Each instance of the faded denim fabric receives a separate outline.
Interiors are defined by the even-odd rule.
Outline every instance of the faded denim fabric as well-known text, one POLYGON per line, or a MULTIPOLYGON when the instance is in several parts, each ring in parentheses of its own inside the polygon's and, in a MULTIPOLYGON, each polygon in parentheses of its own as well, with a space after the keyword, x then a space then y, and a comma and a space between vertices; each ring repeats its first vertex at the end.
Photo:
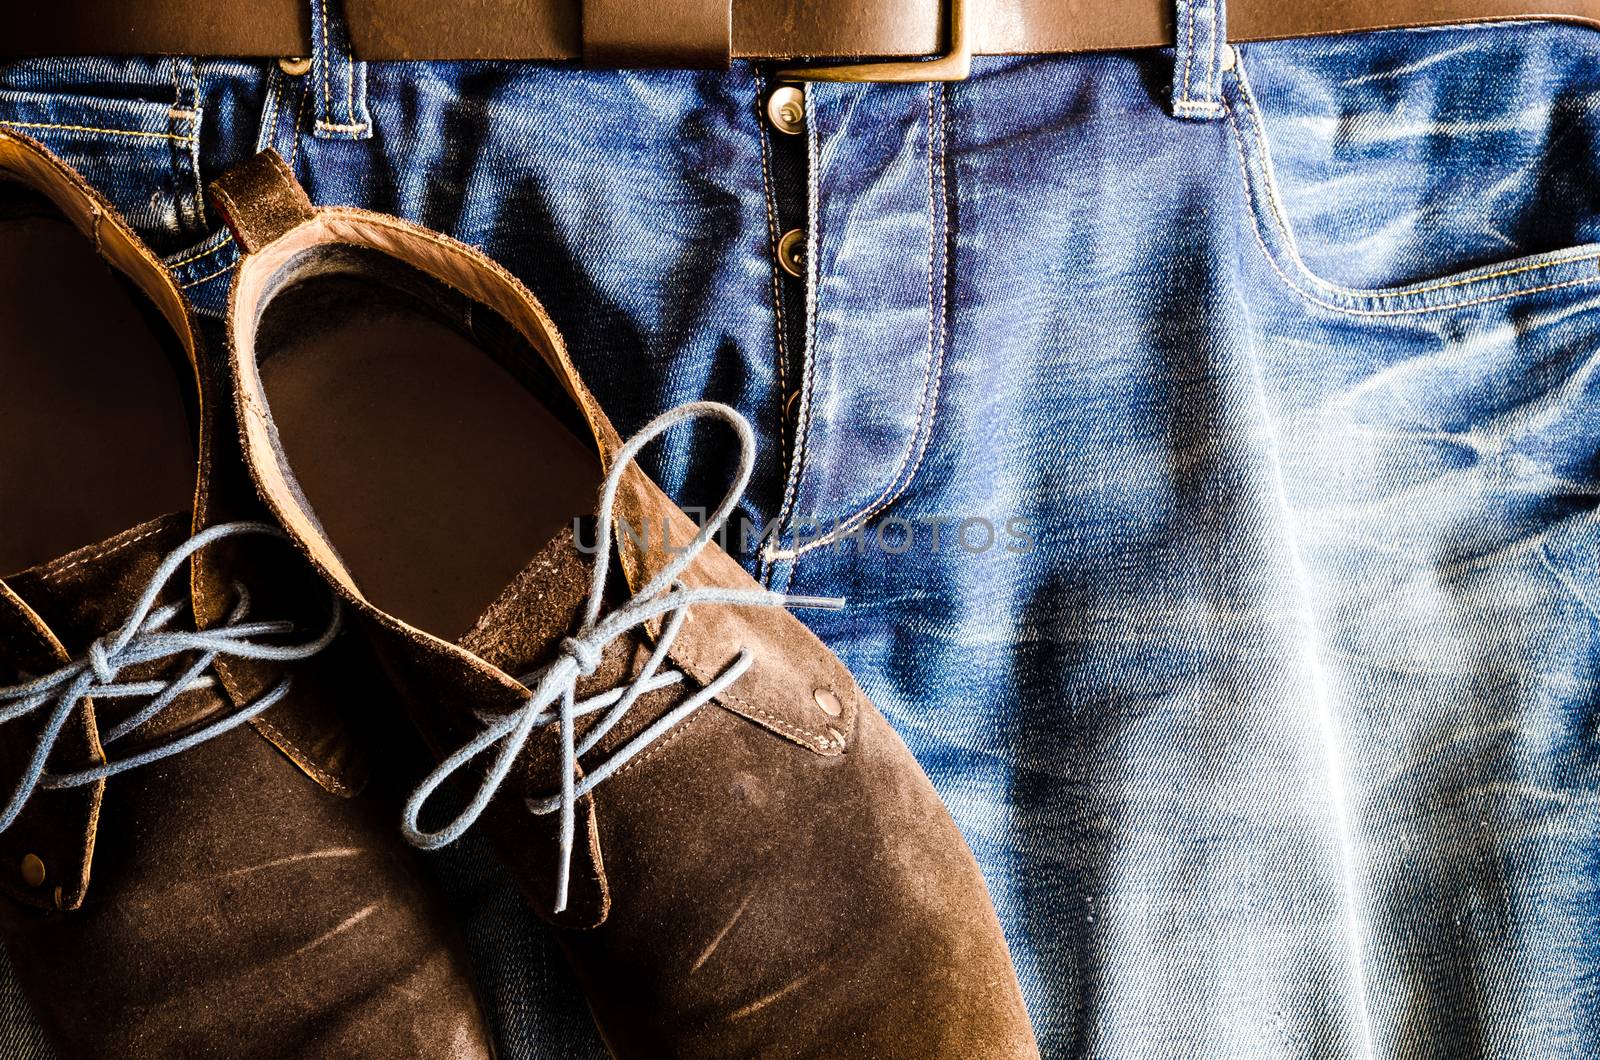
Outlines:
MULTIPOLYGON (((1600 781, 1594 705, 1600 681, 1600 379, 1600 33, 1531 22, 1242 45, 1219 64, 1221 116, 1196 122, 1172 116, 1172 52, 979 59, 970 81, 948 86, 810 85, 806 137, 787 141, 764 124, 762 71, 621 73, 532 64, 367 64, 367 138, 316 136, 313 86, 267 62, 48 60, 0 67, 0 119, 44 140, 124 208, 215 323, 238 252, 201 200, 200 185, 259 146, 276 145, 317 200, 393 212, 481 246, 531 285, 565 334, 580 368, 625 434, 671 404, 706 396, 733 404, 756 424, 763 452, 742 516, 784 532, 739 554, 773 589, 849 598, 845 611, 800 613, 855 671, 927 769, 978 856, 1002 918, 1045 1056, 1139 1058, 1600 1057, 1600 781), (810 233, 805 283, 778 272, 773 246, 798 215, 810 233)), ((604 1056, 558 953, 476 836, 434 859, 465 928, 507 1058, 604 1056)), ((679 431, 646 464, 688 506, 715 501, 730 467, 709 432, 679 431)), ((21 1020, 14 990, 0 989, 0 1026, 21 1020)))

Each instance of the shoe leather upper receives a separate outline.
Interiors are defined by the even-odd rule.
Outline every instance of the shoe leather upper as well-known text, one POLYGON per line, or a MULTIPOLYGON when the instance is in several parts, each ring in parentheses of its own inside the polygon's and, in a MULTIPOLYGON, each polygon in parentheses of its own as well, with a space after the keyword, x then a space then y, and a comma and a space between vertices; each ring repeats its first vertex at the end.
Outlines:
MULTIPOLYGON (((557 846, 551 819, 533 816, 527 805, 561 781, 553 728, 534 733, 484 817, 534 907, 560 927, 606 1041, 620 1057, 726 1056, 1037 1057, 1037 1051, 995 914, 975 862, 924 773, 836 657, 798 620, 779 609, 696 606, 670 651, 670 662, 704 685, 744 646, 756 664, 714 702, 693 713, 579 802, 570 906, 558 915, 550 909, 557 846), (820 708, 816 690, 831 691, 842 708, 836 718, 820 708)), ((277 435, 259 374, 255 327, 268 300, 324 247, 368 247, 410 265, 509 322, 546 363, 581 412, 608 469, 622 441, 580 379, 543 308, 509 274, 470 248, 397 220, 355 210, 323 208, 278 227, 247 216, 234 227, 251 234, 230 307, 230 362, 247 462, 266 501, 311 562, 369 623, 375 643, 425 735, 442 756, 464 744, 490 716, 519 708, 529 691, 512 676, 550 658, 588 590, 589 564, 565 534, 541 550, 458 644, 434 636, 369 603, 303 499, 277 435)), ((697 528, 643 473, 632 467, 624 476, 617 510, 636 525, 670 526, 674 544, 689 540, 697 528)), ((578 696, 628 683, 650 650, 648 632, 613 640, 578 696)), ((713 545, 684 574, 685 584, 755 589, 746 571, 713 545)), ((637 592, 670 558, 666 550, 623 538, 617 547, 627 584, 614 592, 637 592)), ((649 693, 597 750, 610 751, 685 697, 681 687, 649 693)))
MULTIPOLYGON (((215 431, 213 385, 199 353, 199 341, 181 294, 162 265, 108 203, 40 145, 14 132, 0 132, 0 178, 44 193, 67 220, 79 229, 111 267, 126 276, 154 305, 193 366, 198 409, 196 506, 188 519, 196 530, 254 502, 244 476, 218 474, 216 469, 239 466, 233 433, 215 431)), ((36 792, 22 818, 0 835, 0 866, 15 866, 28 852, 44 858, 50 875, 50 888, 40 891, 0 868, 0 891, 22 902, 46 908, 74 909, 87 892, 98 810, 104 787, 102 782, 79 790, 36 792)), ((360 786, 360 766, 334 715, 290 702, 253 722, 259 732, 332 792, 349 793, 360 786)), ((60 640, 29 604, 28 597, 0 581, 0 642, 7 650, 2 657, 19 673, 45 673, 66 661, 60 640)), ((200 552, 190 568, 194 620, 202 627, 219 623, 230 607, 240 566, 230 546, 200 552)), ((247 703, 277 680, 279 667, 241 662, 218 666, 228 697, 215 708, 247 703)), ((63 759, 88 763, 100 759, 94 703, 77 712, 58 751, 63 759)), ((0 769, 13 776, 38 740, 28 729, 44 719, 19 719, 0 746, 0 769)), ((73 576, 81 599, 92 600, 112 587, 94 585, 81 569, 73 576)), ((104 597, 101 605, 111 610, 132 597, 104 597)), ((109 610, 103 617, 109 629, 123 618, 109 610)), ((250 580, 269 585, 278 579, 255 576, 250 580)))
MULTIPOLYGON (((0 840, 0 924, 19 981, 62 1057, 488 1057, 493 1047, 457 937, 410 852, 371 800, 354 798, 366 775, 336 707, 371 690, 347 655, 333 650, 296 667, 288 696, 251 722, 173 757, 77 788, 38 788, 0 840), (44 863, 42 882, 16 870, 28 855, 44 863)), ((44 192, 101 254, 155 303, 194 366, 199 412, 195 505, 0 580, 0 685, 50 673, 123 624, 163 558, 205 526, 256 510, 253 490, 239 463, 235 432, 214 430, 219 411, 184 301, 166 271, 109 206, 36 142, 0 130, 0 179, 44 192)), ((195 554, 187 576, 171 580, 160 602, 187 605, 198 629, 221 623, 246 584, 260 615, 292 616, 297 625, 327 620, 329 596, 284 544, 228 541, 195 554)), ((240 660, 215 666, 217 684, 190 690, 126 737, 137 745, 244 706, 282 677, 284 665, 240 660)), ((77 702, 48 759, 52 771, 69 771, 105 761, 100 734, 135 708, 127 700, 77 702)), ((0 777, 16 778, 39 741, 44 711, 12 718, 0 739, 0 777)), ((187 663, 168 658, 120 673, 118 678, 171 680, 187 663)))

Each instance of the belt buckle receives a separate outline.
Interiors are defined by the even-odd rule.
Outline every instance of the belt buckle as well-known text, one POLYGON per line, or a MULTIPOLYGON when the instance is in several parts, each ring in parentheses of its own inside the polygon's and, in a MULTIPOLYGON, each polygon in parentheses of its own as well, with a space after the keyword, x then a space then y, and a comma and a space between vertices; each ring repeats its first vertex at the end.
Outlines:
POLYGON ((898 83, 962 81, 970 75, 971 48, 967 33, 966 0, 942 0, 948 27, 949 47, 945 53, 932 59, 911 61, 893 60, 849 64, 794 67, 776 70, 774 79, 787 81, 850 82, 891 82, 898 83))

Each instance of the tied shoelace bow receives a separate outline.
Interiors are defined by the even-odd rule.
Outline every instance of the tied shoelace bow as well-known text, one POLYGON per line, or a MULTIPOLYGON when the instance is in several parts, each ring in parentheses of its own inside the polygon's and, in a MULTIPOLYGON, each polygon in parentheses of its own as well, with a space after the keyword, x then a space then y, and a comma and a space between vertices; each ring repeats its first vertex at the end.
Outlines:
POLYGON ((787 595, 768 591, 711 588, 685 589, 676 580, 721 530, 744 491, 753 469, 756 438, 747 420, 733 408, 717 402, 694 402, 672 409, 652 421, 620 449, 603 483, 599 499, 594 561, 590 587, 577 631, 560 642, 560 655, 544 667, 518 679, 530 692, 518 709, 504 715, 479 715, 487 728, 450 756, 415 789, 405 807, 402 829, 408 841, 424 849, 438 848, 459 838, 484 811, 534 730, 559 726, 560 788, 555 795, 527 800, 533 814, 560 813, 560 848, 554 912, 567 908, 575 832, 576 803, 684 719, 738 680, 754 662, 746 648, 713 679, 636 735, 577 781, 578 759, 596 746, 644 695, 685 681, 682 671, 661 669, 692 605, 705 604, 774 607, 842 608, 843 599, 787 595), (644 586, 601 618, 600 611, 609 568, 616 496, 622 476, 644 446, 675 425, 701 417, 720 419, 733 427, 741 444, 738 472, 725 497, 693 539, 644 586), (607 646, 630 631, 660 616, 668 616, 649 658, 633 681, 579 701, 576 696, 577 681, 596 672, 607 646), (437 831, 423 831, 418 823, 424 804, 442 782, 498 744, 498 748, 473 797, 455 818, 437 831), (604 711, 603 717, 578 741, 575 732, 576 719, 604 711))
POLYGON ((249 597, 243 586, 235 586, 239 599, 225 622, 209 630, 191 631, 168 629, 187 604, 155 605, 159 594, 195 552, 220 539, 235 535, 263 535, 284 539, 282 532, 263 522, 238 522, 213 525, 169 554, 155 571, 122 627, 91 644, 85 654, 51 673, 0 690, 0 725, 47 708, 49 713, 37 746, 0 817, 0 832, 11 826, 35 788, 57 789, 87 784, 185 751, 246 722, 273 706, 289 691, 288 676, 251 703, 178 738, 123 758, 71 773, 48 773, 46 763, 73 711, 87 699, 149 698, 149 702, 99 736, 105 748, 168 709, 184 692, 216 685, 204 672, 221 656, 290 662, 306 659, 322 651, 339 633, 342 609, 336 599, 328 628, 312 641, 281 646, 252 639, 292 633, 294 624, 284 621, 248 621, 249 597), (120 672, 128 668, 190 653, 198 654, 179 676, 169 680, 119 681, 120 672))

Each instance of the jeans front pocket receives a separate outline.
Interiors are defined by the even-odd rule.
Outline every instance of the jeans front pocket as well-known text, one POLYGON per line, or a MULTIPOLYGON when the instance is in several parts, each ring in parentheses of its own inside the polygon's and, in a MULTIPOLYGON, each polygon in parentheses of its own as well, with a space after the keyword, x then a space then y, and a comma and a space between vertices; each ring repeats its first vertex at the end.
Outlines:
POLYGON ((1594 718, 1600 692, 1600 340, 1600 206, 1594 146, 1600 139, 1600 33, 1533 23, 1241 45, 1225 90, 1241 183, 1237 239, 1247 384, 1260 405, 1261 491, 1274 505, 1290 576, 1282 606, 1297 631, 1308 688, 1298 708, 1323 762, 1312 778, 1333 822, 1347 952, 1370 1054, 1429 1057, 1581 1055, 1599 1016, 1588 982, 1600 950, 1592 924, 1600 830, 1600 744, 1594 718))
POLYGON ((37 139, 79 173, 111 201, 158 253, 172 253, 196 239, 205 231, 198 163, 201 112, 177 96, 165 101, 84 94, 9 89, 0 80, 0 126, 37 139))
POLYGON ((1384 317, 1434 313, 1535 293, 1579 290, 1600 281, 1600 175, 1593 147, 1600 135, 1600 32, 1548 23, 1519 23, 1274 42, 1242 47, 1225 92, 1256 244, 1281 280, 1310 302, 1358 317, 1384 317))

